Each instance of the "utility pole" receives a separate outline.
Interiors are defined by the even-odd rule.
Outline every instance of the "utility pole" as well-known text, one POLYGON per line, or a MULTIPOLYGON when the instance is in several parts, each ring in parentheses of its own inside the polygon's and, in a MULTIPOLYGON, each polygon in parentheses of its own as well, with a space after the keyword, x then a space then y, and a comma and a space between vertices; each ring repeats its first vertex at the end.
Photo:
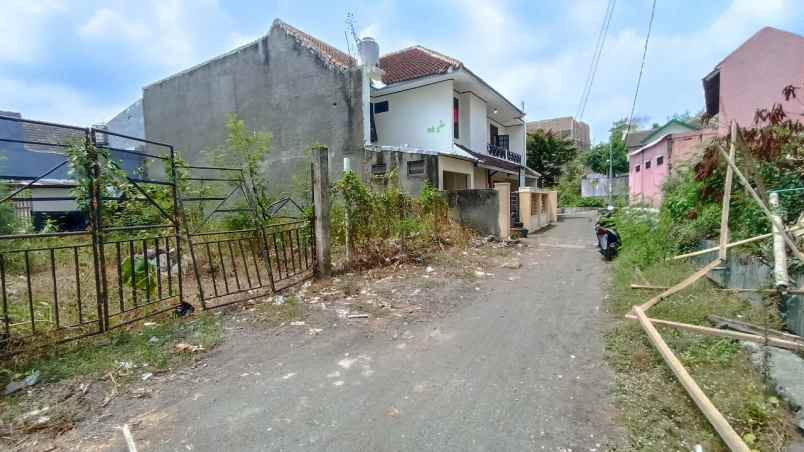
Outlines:
POLYGON ((613 207, 613 203, 612 199, 613 193, 613 159, 612 140, 610 140, 609 145, 609 161, 608 194, 608 206, 609 208, 613 207))

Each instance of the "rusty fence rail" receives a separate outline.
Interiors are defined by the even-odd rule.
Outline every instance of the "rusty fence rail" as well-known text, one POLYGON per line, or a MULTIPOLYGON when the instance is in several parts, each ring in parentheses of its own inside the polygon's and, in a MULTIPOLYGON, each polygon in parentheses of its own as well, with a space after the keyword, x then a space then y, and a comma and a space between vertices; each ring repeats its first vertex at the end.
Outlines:
POLYGON ((0 230, 0 359, 27 350, 58 344, 99 334, 169 311, 192 312, 185 272, 193 272, 197 300, 203 308, 210 309, 276 292, 312 276, 314 249, 311 222, 306 218, 281 216, 278 211, 298 204, 285 198, 272 205, 276 220, 259 219, 241 169, 179 165, 172 145, 95 128, 85 128, 0 115, 0 153, 7 158, 0 166, 0 215, 15 215, 22 228, 0 230), (78 182, 67 151, 78 146, 85 152, 88 180, 78 182), (222 186, 221 192, 189 190, 191 184, 222 186), (191 214, 185 213, 185 202, 190 206, 191 214), (238 221, 247 227, 233 227, 238 221))

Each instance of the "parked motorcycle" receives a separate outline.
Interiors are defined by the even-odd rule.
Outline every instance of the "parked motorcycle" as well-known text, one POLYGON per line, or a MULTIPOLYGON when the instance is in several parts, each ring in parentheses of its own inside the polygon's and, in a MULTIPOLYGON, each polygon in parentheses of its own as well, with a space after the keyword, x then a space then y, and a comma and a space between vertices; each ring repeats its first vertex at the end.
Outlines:
POLYGON ((611 225, 610 216, 613 210, 610 210, 598 220, 595 225, 595 230, 599 251, 604 258, 609 261, 616 257, 621 243, 620 237, 616 230, 611 225))

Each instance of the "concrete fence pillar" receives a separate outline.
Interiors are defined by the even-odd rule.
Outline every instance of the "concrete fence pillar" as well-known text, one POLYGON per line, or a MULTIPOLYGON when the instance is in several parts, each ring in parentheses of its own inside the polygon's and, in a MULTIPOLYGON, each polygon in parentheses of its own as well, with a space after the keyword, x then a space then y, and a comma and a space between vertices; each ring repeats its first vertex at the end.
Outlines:
POLYGON ((549 203, 548 210, 549 221, 552 223, 558 222, 558 191, 549 191, 548 194, 549 203))
POLYGON ((510 183, 506 182, 496 182, 494 185, 494 189, 498 192, 499 205, 498 221, 501 239, 506 239, 510 238, 511 230, 511 199, 510 194, 511 192, 510 183))
POLYGON ((535 229, 535 225, 532 224, 532 216, 536 214, 536 213, 532 211, 533 196, 539 196, 526 187, 524 187, 518 191, 519 195, 519 206, 520 220, 525 230, 531 231, 535 229))
POLYGON ((325 278, 331 276, 331 244, 330 221, 330 200, 328 148, 322 145, 317 145, 312 148, 313 162, 313 182, 314 209, 315 217, 314 221, 316 252, 316 275, 325 278))

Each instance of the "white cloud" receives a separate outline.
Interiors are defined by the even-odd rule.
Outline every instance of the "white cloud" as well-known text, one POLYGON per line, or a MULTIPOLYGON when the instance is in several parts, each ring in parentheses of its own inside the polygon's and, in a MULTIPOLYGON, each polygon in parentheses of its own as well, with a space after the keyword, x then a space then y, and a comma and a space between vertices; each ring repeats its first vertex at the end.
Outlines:
POLYGON ((42 34, 47 23, 52 17, 65 9, 64 3, 59 0, 5 0, 2 7, 3 19, 4 17, 2 30, 3 38, 0 42, 0 62, 17 63, 30 63, 36 61, 42 54, 42 34))
POLYGON ((91 17, 77 28, 79 36, 88 41, 99 40, 116 43, 120 50, 131 60, 138 60, 144 64, 159 65, 167 71, 172 71, 188 67, 208 56, 206 52, 210 46, 218 53, 229 49, 222 48, 246 39, 245 35, 235 31, 225 31, 232 22, 222 11, 216 0, 150 0, 144 5, 124 4, 115 8, 111 7, 103 7, 95 11, 91 17))
POLYGON ((95 12, 89 20, 79 28, 79 35, 85 39, 106 39, 123 38, 129 41, 138 42, 145 40, 148 36, 148 28, 143 24, 130 21, 117 12, 107 8, 101 8, 95 12))
POLYGON ((86 126, 108 120, 123 109, 126 105, 102 105, 92 102, 88 96, 68 86, 56 83, 24 81, 4 78, 0 78, 0 110, 20 111, 23 117, 81 126, 86 126))

